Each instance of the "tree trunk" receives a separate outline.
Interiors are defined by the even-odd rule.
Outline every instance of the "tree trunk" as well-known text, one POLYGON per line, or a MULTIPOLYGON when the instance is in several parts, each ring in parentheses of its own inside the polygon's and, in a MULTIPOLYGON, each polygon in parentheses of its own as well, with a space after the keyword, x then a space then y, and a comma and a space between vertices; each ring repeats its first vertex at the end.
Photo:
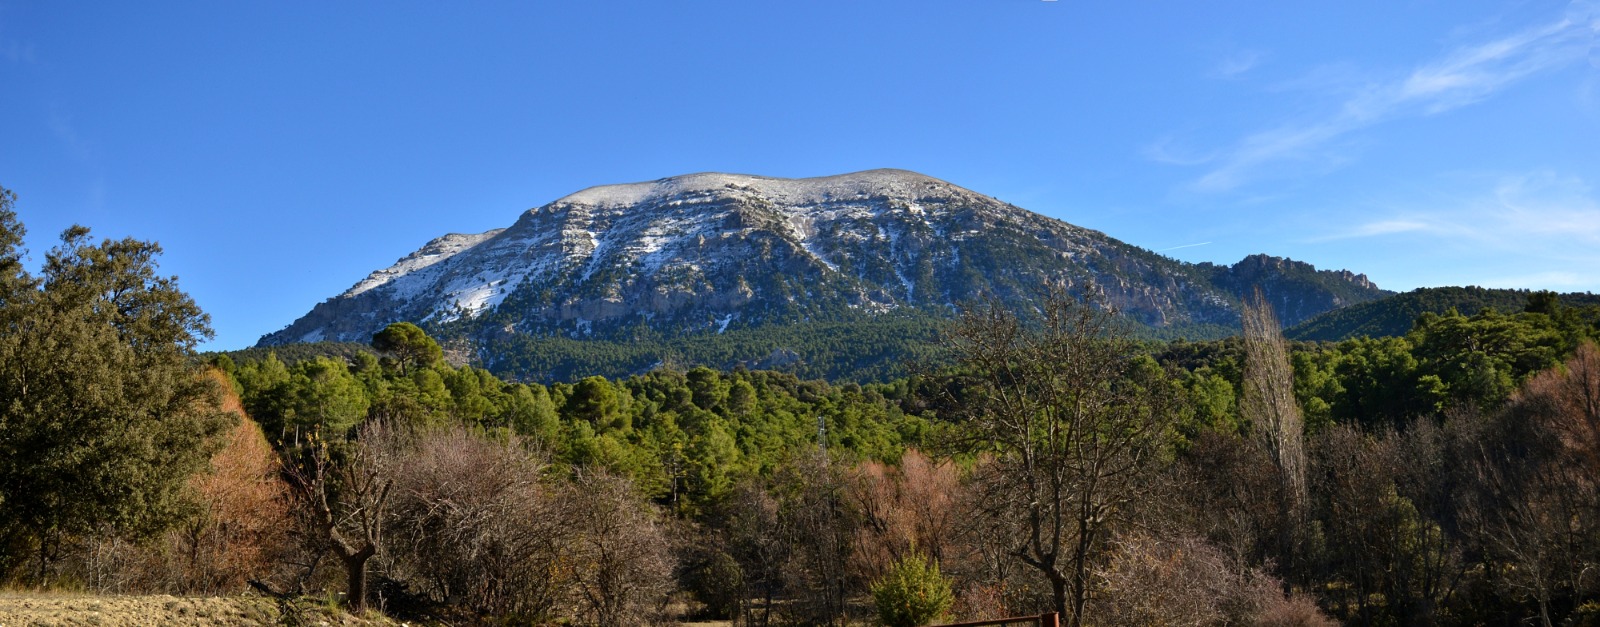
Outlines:
POLYGON ((1069 624, 1075 627, 1081 624, 1078 614, 1068 614, 1068 604, 1067 579, 1054 573, 1049 573, 1054 599, 1054 606, 1059 614, 1070 616, 1069 624))
POLYGON ((1083 616, 1085 611, 1087 596, 1087 582, 1083 581, 1073 586, 1073 610, 1069 624, 1073 627, 1079 627, 1084 624, 1083 616))
POLYGON ((374 547, 369 546, 352 554, 344 556, 344 561, 347 574, 347 605, 350 613, 357 613, 364 612, 366 608, 366 565, 368 561, 375 553, 374 547))

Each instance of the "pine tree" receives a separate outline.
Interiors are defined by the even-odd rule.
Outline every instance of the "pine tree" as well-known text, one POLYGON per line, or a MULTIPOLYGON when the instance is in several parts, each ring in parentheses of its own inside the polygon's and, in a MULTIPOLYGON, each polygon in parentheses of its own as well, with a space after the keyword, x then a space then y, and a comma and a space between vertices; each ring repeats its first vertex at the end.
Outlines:
POLYGON ((408 367, 428 367, 442 359, 442 348, 417 325, 407 322, 397 322, 389 325, 373 337, 371 346, 378 351, 392 355, 399 364, 402 373, 408 372, 408 367))

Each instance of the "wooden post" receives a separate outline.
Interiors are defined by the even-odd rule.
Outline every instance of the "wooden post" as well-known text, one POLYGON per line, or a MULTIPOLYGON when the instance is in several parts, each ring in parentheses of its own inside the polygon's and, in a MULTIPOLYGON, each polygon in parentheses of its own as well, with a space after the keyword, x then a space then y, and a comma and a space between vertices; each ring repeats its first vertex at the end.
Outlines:
POLYGON ((1038 623, 1039 627, 1059 627, 1059 615, 1056 613, 1047 613, 1039 616, 1038 623))

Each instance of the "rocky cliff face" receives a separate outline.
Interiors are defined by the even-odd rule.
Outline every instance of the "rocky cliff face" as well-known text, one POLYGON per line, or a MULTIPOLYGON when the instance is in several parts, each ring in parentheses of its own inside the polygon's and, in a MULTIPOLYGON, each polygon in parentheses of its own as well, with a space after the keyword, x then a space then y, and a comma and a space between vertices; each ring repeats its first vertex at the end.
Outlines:
POLYGON ((1117 241, 1103 234, 1045 217, 931 177, 900 170, 876 170, 813 179, 784 179, 732 174, 693 174, 644 183, 592 187, 524 213, 511 227, 480 234, 443 236, 322 304, 286 328, 262 338, 261 345, 324 340, 365 341, 389 322, 404 320, 466 328, 469 336, 487 339, 513 334, 603 336, 641 325, 674 333, 712 331, 910 308, 948 316, 964 301, 992 297, 1022 305, 1054 288, 1091 294, 1146 325, 1236 324, 1238 298, 1260 286, 1288 324, 1335 307, 1378 297, 1383 293, 1357 274, 1316 271, 1307 264, 1258 255, 1231 267, 1184 264, 1117 241))
POLYGON ((1284 327, 1289 327, 1328 311, 1353 304, 1369 301, 1385 293, 1370 282, 1364 274, 1355 274, 1347 270, 1319 271, 1310 264, 1257 253, 1231 266, 1215 266, 1204 263, 1198 265, 1210 274, 1212 283, 1227 290, 1237 298, 1249 298, 1258 287, 1272 306, 1284 327))

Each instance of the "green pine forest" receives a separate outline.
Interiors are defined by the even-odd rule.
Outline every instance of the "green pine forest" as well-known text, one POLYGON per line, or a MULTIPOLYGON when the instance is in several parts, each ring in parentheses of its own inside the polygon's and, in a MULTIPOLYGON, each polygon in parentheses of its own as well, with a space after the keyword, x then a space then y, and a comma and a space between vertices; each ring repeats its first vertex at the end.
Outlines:
POLYGON ((957 321, 908 316, 611 342, 516 338, 474 354, 447 333, 396 322, 363 345, 326 343, 198 354, 210 320, 158 265, 160 247, 136 240, 98 240, 80 226, 66 232, 36 274, 25 271, 14 195, 0 189, 0 579, 12 588, 89 590, 117 594, 272 595, 289 611, 305 598, 418 624, 623 625, 723 619, 737 625, 920 625, 1057 611, 1068 625, 1600 625, 1600 337, 1600 297, 1471 288, 1421 290, 1331 312, 1280 334, 1269 308, 1253 303, 1230 336, 1155 337, 1100 309, 1057 294, 1024 319, 994 304, 970 303, 957 321))

